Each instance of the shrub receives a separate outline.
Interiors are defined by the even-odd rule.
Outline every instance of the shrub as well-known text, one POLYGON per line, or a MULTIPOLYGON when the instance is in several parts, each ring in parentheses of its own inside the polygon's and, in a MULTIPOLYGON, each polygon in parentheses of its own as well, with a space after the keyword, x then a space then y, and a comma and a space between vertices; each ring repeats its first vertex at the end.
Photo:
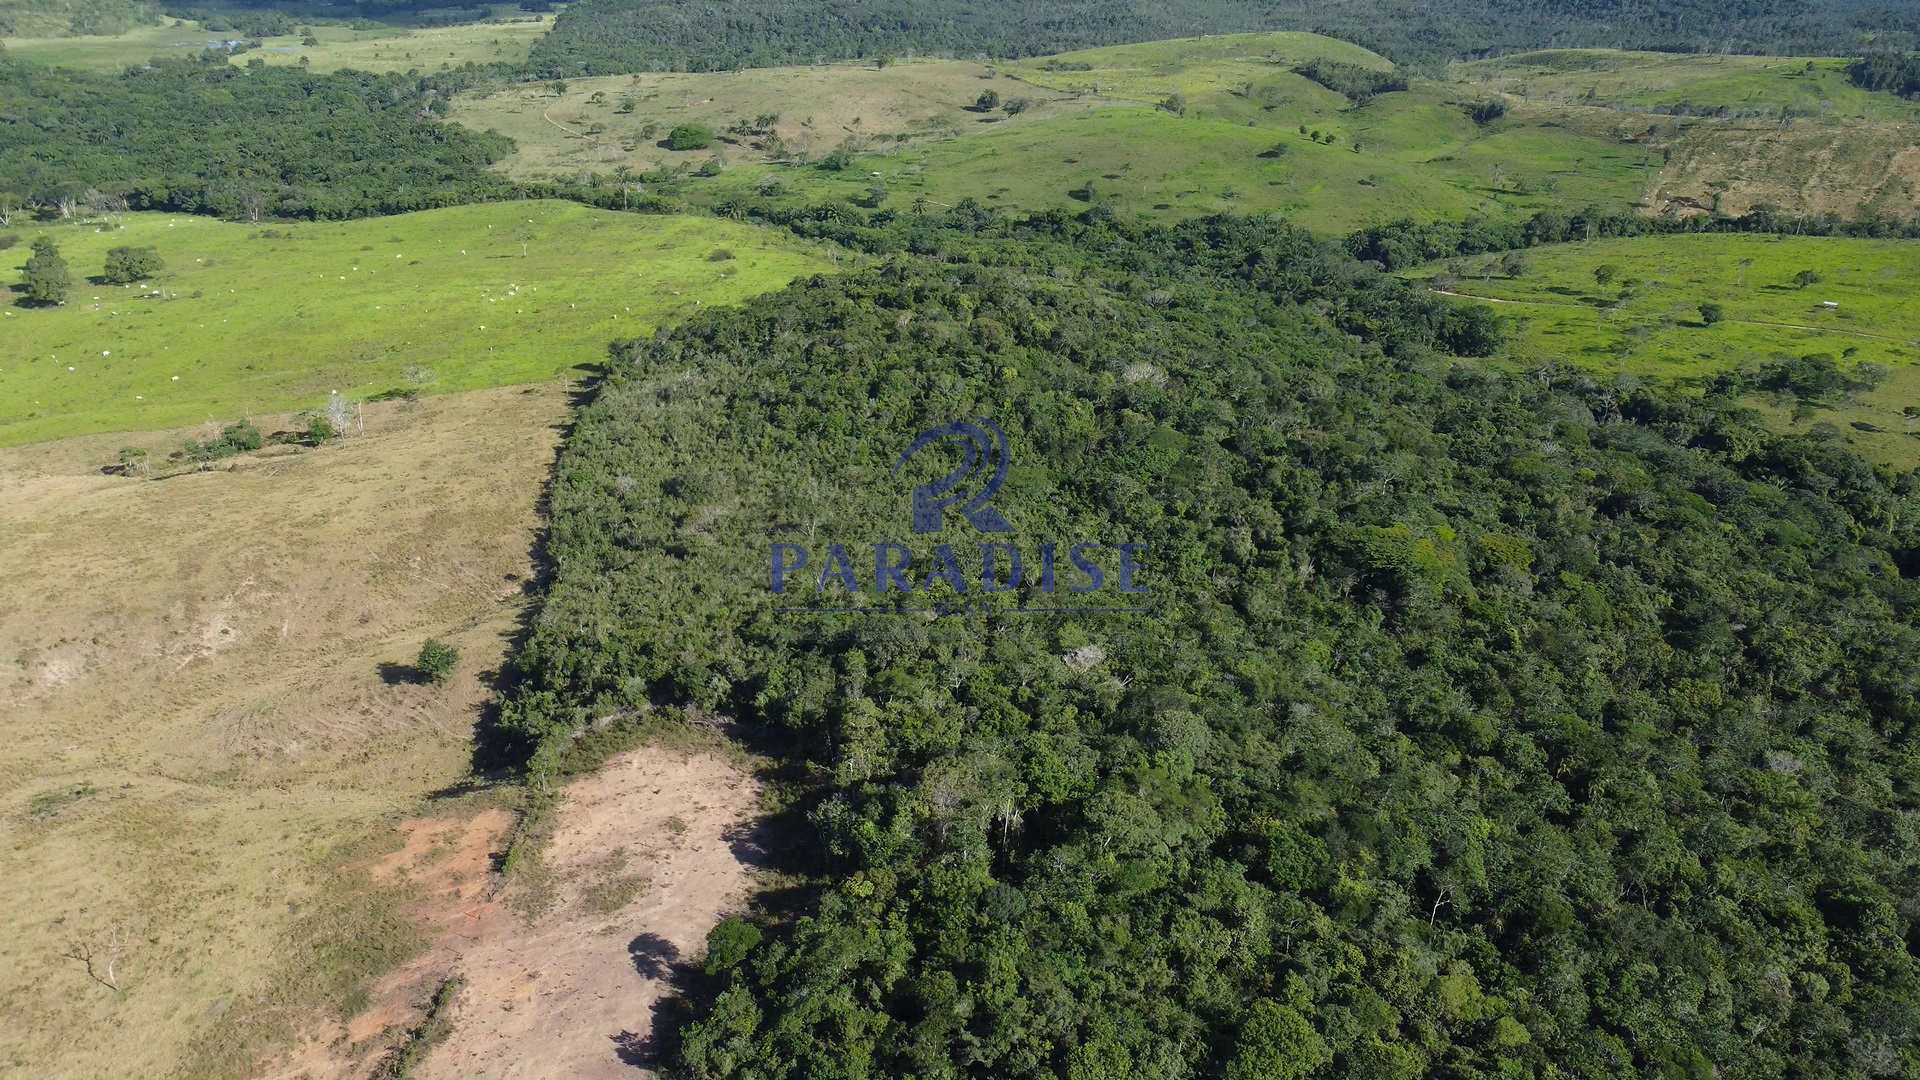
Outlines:
POLYGON ((109 249, 104 266, 103 278, 108 284, 126 284, 150 278, 163 269, 164 264, 154 247, 120 247, 109 249))
POLYGON ((260 449, 265 441, 261 432, 248 421, 242 420, 223 428, 217 437, 204 441, 188 440, 176 456, 192 461, 204 463, 260 449))
POLYGON ((713 132, 707 127, 696 124, 684 124, 676 126, 670 130, 666 142, 669 149, 678 151, 702 149, 709 147, 714 139, 713 132))
POLYGON ((1710 326, 1724 319, 1724 309, 1721 304, 1712 302, 1704 302, 1699 305, 1699 312, 1703 323, 1710 326))
POLYGON ((458 665, 459 653, 455 646, 435 638, 430 638, 423 643, 416 658, 416 669, 433 684, 444 684, 451 676, 458 665))

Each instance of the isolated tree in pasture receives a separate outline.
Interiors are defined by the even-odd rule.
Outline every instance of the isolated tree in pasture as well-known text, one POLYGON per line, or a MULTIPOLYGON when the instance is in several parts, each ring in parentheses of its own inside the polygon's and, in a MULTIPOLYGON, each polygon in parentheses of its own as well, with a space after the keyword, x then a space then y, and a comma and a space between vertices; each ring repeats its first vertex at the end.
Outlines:
POLYGON ((981 112, 988 112, 997 109, 1001 103, 1001 98, 997 91, 989 89, 982 92, 977 98, 974 105, 974 111, 981 112))
POLYGON ((668 148, 677 151, 704 149, 712 144, 714 137, 713 132, 705 126, 696 124, 682 124, 671 129, 666 140, 668 148))
POLYGON ((23 267, 21 285, 25 299, 32 303, 48 305, 64 303, 70 288, 70 277, 68 267, 55 245, 49 238, 41 237, 35 240, 32 247, 33 253, 23 267))
POLYGON ((1822 275, 1811 269, 1802 269, 1794 276, 1793 281, 1797 288, 1804 289, 1823 280, 1822 275))
POLYGON ((1592 273, 1597 285, 1605 288, 1618 278, 1620 268, 1614 264, 1602 264, 1595 267, 1592 273))
POLYGON ((154 248, 121 246, 110 249, 107 255, 102 275, 105 282, 112 284, 128 284, 150 278, 164 268, 164 262, 154 248))
POLYGON ((1187 110, 1187 103, 1183 95, 1177 92, 1169 95, 1158 103, 1158 108, 1178 116, 1184 116, 1187 110))
POLYGON ((455 646, 436 638, 430 638, 423 643, 416 657, 416 667, 424 677, 436 685, 443 684, 449 680, 457 667, 459 660, 459 652, 455 646))
POLYGON ((1516 251, 1507 253, 1501 260, 1501 271, 1507 278, 1517 278, 1523 275, 1529 268, 1529 264, 1524 254, 1516 251))
POLYGON ((1698 307, 1702 322, 1710 326, 1724 319, 1724 309, 1721 304, 1714 302, 1702 302, 1698 307))

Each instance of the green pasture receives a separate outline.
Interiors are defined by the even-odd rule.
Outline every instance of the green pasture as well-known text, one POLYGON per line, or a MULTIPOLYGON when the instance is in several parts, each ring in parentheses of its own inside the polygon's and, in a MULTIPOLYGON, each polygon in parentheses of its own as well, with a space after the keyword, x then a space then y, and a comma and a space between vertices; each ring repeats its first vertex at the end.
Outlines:
POLYGON ((0 315, 0 446, 93 432, 160 428, 320 405, 332 391, 359 398, 390 389, 461 390, 549 378, 603 359, 609 340, 638 336, 711 305, 732 303, 831 267, 836 257, 776 231, 705 217, 659 217, 600 211, 565 202, 531 201, 455 208, 353 222, 253 226, 179 214, 121 214, 114 229, 96 223, 34 226, 1 255, 9 283, 27 257, 29 239, 42 234, 55 238, 75 280, 68 302, 54 309, 9 304, 0 315), (167 265, 153 281, 133 287, 92 284, 109 247, 154 246, 167 265))
POLYGON ((1827 355, 1844 365, 1877 364, 1889 372, 1882 386, 1838 407, 1795 416, 1791 402, 1755 401, 1784 425, 1803 429, 1826 421, 1878 460, 1920 465, 1920 440, 1909 438, 1903 408, 1920 405, 1920 295, 1912 286, 1920 276, 1920 245, 1913 241, 1735 235, 1697 235, 1617 239, 1541 247, 1524 253, 1525 266, 1516 277, 1504 275, 1500 254, 1457 259, 1421 268, 1409 275, 1417 279, 1453 278, 1448 290, 1492 302, 1508 321, 1511 339, 1499 362, 1522 369, 1567 362, 1596 372, 1659 379, 1689 379, 1796 357, 1827 355), (1702 318, 1701 304, 1719 304, 1724 317, 1710 326, 1702 318), (1616 271, 1610 283, 1601 285, 1594 272, 1604 266, 1616 271), (1803 286, 1796 279, 1805 270, 1819 279, 1803 286))
POLYGON ((1913 119, 1920 116, 1920 105, 1891 94, 1866 90, 1851 84, 1845 72, 1848 61, 1842 58, 1675 54, 1587 49, 1534 51, 1491 60, 1453 65, 1449 74, 1461 84, 1533 99, 1662 110, 1676 106, 1764 113, 1788 109, 1799 115, 1830 118, 1913 119))

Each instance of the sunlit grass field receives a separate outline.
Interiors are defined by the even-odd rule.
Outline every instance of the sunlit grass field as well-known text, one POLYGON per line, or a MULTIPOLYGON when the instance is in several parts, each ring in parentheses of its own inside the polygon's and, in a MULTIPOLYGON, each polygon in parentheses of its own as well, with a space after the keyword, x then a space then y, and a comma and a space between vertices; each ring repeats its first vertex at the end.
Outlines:
MULTIPOLYGON (((519 62, 525 59, 533 43, 551 26, 552 17, 527 15, 504 21, 425 28, 383 27, 359 30, 342 25, 315 25, 312 30, 320 45, 304 46, 300 34, 261 39, 262 47, 238 53, 231 60, 238 65, 257 58, 269 63, 295 64, 304 56, 312 70, 323 72, 349 67, 373 72, 433 71, 466 63, 519 62)), ((22 37, 0 39, 7 56, 55 66, 114 71, 157 58, 187 58, 220 41, 247 36, 234 31, 212 32, 193 22, 168 19, 157 25, 138 27, 120 35, 105 36, 22 37)))
POLYGON ((1903 408, 1920 404, 1920 299, 1912 285, 1920 276, 1920 246, 1910 241, 1839 238, 1705 235, 1619 239, 1541 247, 1525 253, 1526 267, 1516 278, 1503 275, 1498 255, 1458 259, 1424 267, 1410 276, 1427 281, 1443 273, 1457 277, 1450 290, 1490 301, 1508 321, 1511 339, 1499 362, 1522 369, 1567 362, 1593 371, 1664 380, 1689 379, 1788 358, 1825 354, 1846 365, 1876 363, 1890 372, 1881 387, 1839 407, 1794 420, 1790 407, 1757 400, 1781 426, 1803 430, 1820 421, 1835 423, 1865 454, 1904 466, 1920 465, 1920 441, 1907 436, 1903 408), (1702 319, 1701 304, 1720 304, 1724 318, 1710 326, 1702 319), (1618 274, 1603 286, 1593 272, 1604 265, 1618 274), (1804 270, 1820 279, 1802 287, 1795 279, 1804 270))
POLYGON ((582 170, 607 172, 624 165, 639 170, 677 162, 701 162, 716 155, 733 164, 762 160, 766 155, 725 131, 737 122, 777 115, 774 128, 790 149, 818 158, 850 137, 877 138, 899 135, 938 139, 981 126, 982 115, 968 110, 982 92, 992 91, 1006 98, 1028 96, 1034 107, 1016 122, 1023 124, 1079 104, 1052 92, 1022 83, 978 61, 898 61, 881 70, 871 63, 844 63, 709 73, 649 73, 564 80, 563 92, 551 82, 526 83, 461 94, 450 118, 477 131, 495 130, 516 140, 516 150, 499 168, 515 176, 573 175, 582 170), (680 124, 702 124, 724 138, 708 150, 672 151, 661 145, 668 131, 680 124))
POLYGON ((97 70, 117 70, 158 57, 190 57, 214 41, 236 35, 206 31, 198 23, 167 20, 157 25, 137 27, 122 34, 42 37, 7 37, 0 40, 6 56, 48 65, 97 70))
POLYGON ((1452 66, 1450 76, 1463 83, 1530 98, 1659 109, 1682 105, 1748 111, 1790 108, 1806 116, 1878 119, 1910 119, 1920 116, 1920 105, 1892 94, 1869 91, 1850 84, 1845 72, 1848 61, 1842 58, 1678 54, 1582 49, 1537 51, 1452 66))
POLYGON ((15 281, 33 236, 53 236, 71 268, 74 286, 66 305, 52 309, 9 305, 0 316, 0 446, 100 431, 149 429, 321 404, 332 391, 360 398, 389 389, 459 390, 544 379, 604 358, 608 341, 642 335, 701 309, 779 288, 797 276, 830 269, 838 256, 778 232, 706 217, 664 217, 601 211, 566 202, 531 201, 455 208, 366 221, 255 226, 182 215, 121 214, 118 229, 93 224, 31 227, 3 256, 6 281, 15 281), (122 245, 155 247, 167 266, 151 283, 135 287, 92 285, 109 248, 122 245))
POLYGON ((299 35, 264 38, 261 47, 234 57, 235 64, 259 58, 271 64, 294 64, 307 57, 309 69, 322 72, 346 68, 375 72, 431 72, 468 63, 519 63, 525 60, 533 44, 552 26, 552 16, 526 16, 509 20, 412 29, 390 28, 358 30, 342 26, 316 26, 312 30, 320 45, 304 46, 299 35))
POLYGON ((548 175, 724 160, 718 177, 683 177, 663 190, 705 207, 736 198, 770 198, 792 205, 851 198, 905 210, 921 199, 936 209, 970 198, 1007 210, 1074 209, 1102 201, 1120 212, 1165 219, 1221 212, 1280 212, 1327 234, 1402 217, 1523 216, 1550 205, 1632 206, 1658 162, 1648 151, 1564 122, 1555 110, 1520 108, 1496 124, 1477 126, 1452 88, 1426 81, 1359 106, 1291 70, 1298 63, 1320 57, 1382 69, 1388 61, 1355 45, 1309 33, 1233 35, 1102 48, 1016 63, 920 62, 873 67, 780 68, 729 73, 642 75, 568 81, 562 95, 542 84, 460 96, 452 117, 467 126, 512 135, 519 149, 501 168, 514 175, 548 175), (806 162, 773 163, 740 144, 675 154, 654 144, 677 122, 702 122, 717 131, 763 113, 779 113, 782 138, 809 153, 806 162), (1017 115, 965 108, 986 90, 1032 103, 1017 115), (861 150, 848 168, 830 172, 818 163, 827 151, 849 140, 861 150), (1177 93, 1184 112, 1160 106, 1177 93), (633 112, 617 110, 631 96, 633 112))

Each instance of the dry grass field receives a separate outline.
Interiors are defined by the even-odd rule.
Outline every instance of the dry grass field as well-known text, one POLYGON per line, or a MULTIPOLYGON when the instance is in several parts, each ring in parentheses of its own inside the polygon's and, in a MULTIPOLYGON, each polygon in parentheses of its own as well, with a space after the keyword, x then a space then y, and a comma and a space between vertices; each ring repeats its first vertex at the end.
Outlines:
POLYGON ((231 469, 150 482, 102 475, 98 466, 126 441, 161 451, 193 432, 80 438, 0 451, 0 707, 8 735, 0 755, 0 839, 7 865, 0 896, 0 1075, 80 1078, 244 1075, 318 1013, 358 1010, 360 980, 401 960, 423 942, 403 910, 406 888, 374 885, 355 867, 400 840, 392 825, 468 770, 472 725, 524 607, 539 496, 567 408, 566 386, 546 383, 368 406, 367 434, 322 449, 238 460, 231 469), (454 641, 464 659, 447 687, 412 682, 408 666, 426 636, 454 641))
POLYGON ((905 138, 947 137, 1004 124, 1023 124, 1076 106, 1063 95, 1010 78, 981 63, 961 61, 896 62, 885 69, 849 63, 704 74, 655 73, 566 80, 564 93, 543 82, 459 96, 451 119, 476 130, 496 130, 514 138, 518 149, 500 168, 514 176, 547 176, 699 162, 715 156, 734 163, 767 159, 745 139, 729 137, 706 150, 673 151, 660 144, 676 124, 703 124, 722 136, 733 123, 777 114, 775 129, 791 151, 817 158, 849 139, 874 144, 905 138), (1011 120, 1000 112, 976 113, 967 109, 988 89, 1005 99, 1028 98, 1035 106, 1011 120), (630 100, 632 112, 619 111, 630 100))

